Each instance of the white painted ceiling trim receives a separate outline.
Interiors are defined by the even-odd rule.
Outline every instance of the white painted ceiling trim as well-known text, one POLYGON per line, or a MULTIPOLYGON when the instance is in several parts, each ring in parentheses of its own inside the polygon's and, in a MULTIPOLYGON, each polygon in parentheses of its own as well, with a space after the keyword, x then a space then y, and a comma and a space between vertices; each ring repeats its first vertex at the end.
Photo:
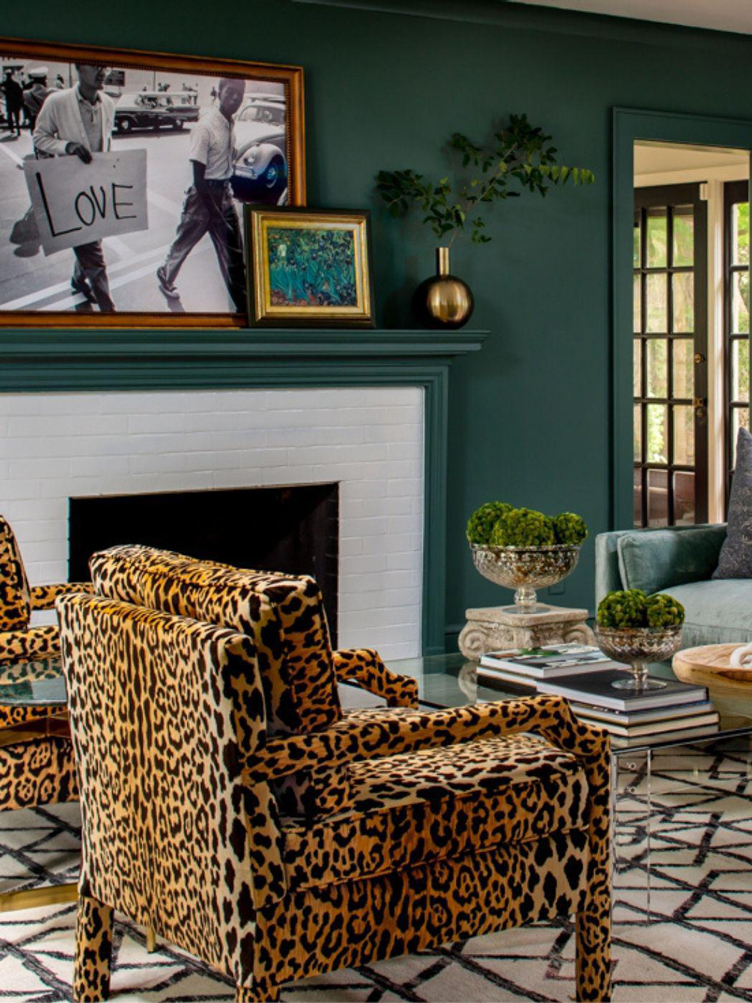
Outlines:
POLYGON ((564 9, 605 15, 745 34, 752 34, 752 0, 512 0, 518 3, 564 9))

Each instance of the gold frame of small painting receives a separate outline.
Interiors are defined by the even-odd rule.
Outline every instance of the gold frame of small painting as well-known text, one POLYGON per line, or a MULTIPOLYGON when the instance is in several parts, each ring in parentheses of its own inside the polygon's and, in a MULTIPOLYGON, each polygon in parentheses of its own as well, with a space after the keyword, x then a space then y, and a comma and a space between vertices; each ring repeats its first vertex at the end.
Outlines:
POLYGON ((248 284, 249 324, 253 326, 276 327, 373 327, 373 293, 371 271, 369 211, 245 206, 247 245, 251 259, 247 272, 248 284))

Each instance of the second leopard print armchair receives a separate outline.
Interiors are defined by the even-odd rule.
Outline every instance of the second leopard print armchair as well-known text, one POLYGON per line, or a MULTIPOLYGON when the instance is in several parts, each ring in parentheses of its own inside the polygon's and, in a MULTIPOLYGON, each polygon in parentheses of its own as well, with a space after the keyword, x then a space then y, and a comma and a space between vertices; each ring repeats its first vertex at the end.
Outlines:
MULTIPOLYGON (((22 682, 32 673, 35 679, 59 675, 55 662, 60 656, 59 628, 56 624, 30 626, 33 611, 52 609, 56 598, 65 593, 91 590, 91 585, 70 583, 30 587, 18 544, 10 524, 0 515, 0 677, 6 684, 22 682)), ((33 722, 50 717, 50 708, 0 705, 0 728, 4 733, 0 748, 0 810, 13 810, 78 799, 78 789, 70 739, 64 734, 36 734, 33 722)))

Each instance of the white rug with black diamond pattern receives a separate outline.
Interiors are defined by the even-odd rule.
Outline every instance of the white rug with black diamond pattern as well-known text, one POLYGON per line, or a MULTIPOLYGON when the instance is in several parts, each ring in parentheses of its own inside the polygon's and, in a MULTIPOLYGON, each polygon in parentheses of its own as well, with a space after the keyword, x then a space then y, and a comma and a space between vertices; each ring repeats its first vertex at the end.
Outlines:
MULTIPOLYGON (((752 748, 729 753, 728 744, 723 751, 673 750, 653 758, 650 787, 638 760, 634 790, 620 800, 617 855, 620 863, 615 875, 614 992, 615 1003, 710 1003, 752 999, 752 764, 752 748)), ((281 994, 285 1003, 349 1003, 353 1001, 427 1001, 431 1003, 486 1003, 517 1000, 568 1001, 574 997, 574 933, 570 923, 558 926, 538 926, 481 937, 429 953, 393 960, 292 984, 281 994)), ((75 904, 0 914, 0 999, 45 1003, 69 1000, 74 938, 75 904)), ((160 945, 153 955, 146 952, 143 930, 123 921, 116 926, 113 998, 120 1002, 232 1001, 234 987, 183 952, 160 945)), ((77 871, 79 817, 77 804, 0 815, 0 887, 33 887, 35 883, 73 880, 77 871)))

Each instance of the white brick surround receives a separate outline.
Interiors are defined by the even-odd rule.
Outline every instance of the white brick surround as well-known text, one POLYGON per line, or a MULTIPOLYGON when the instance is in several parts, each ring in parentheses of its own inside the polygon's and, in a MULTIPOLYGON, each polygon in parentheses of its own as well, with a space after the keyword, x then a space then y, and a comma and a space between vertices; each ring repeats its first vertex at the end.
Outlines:
POLYGON ((0 509, 16 531, 32 584, 67 579, 68 497, 339 481, 340 485, 340 559, 339 646, 376 646, 386 658, 413 657, 421 650, 423 498, 423 391, 417 387, 391 388, 0 394, 0 509))

